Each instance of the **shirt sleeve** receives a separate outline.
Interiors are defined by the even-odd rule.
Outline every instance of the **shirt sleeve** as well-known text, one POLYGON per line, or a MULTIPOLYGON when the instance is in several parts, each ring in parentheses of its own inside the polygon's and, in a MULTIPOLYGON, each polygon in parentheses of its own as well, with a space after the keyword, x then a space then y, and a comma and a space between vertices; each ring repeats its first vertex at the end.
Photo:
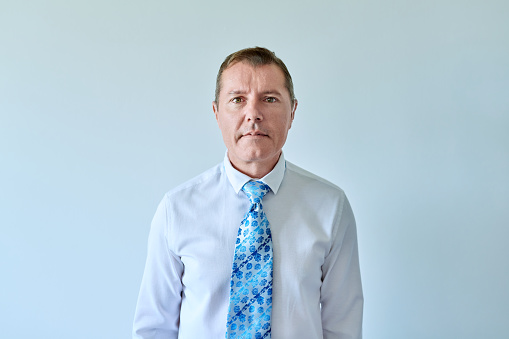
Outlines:
POLYGON ((321 311, 323 334, 323 339, 362 339, 363 296, 359 264, 356 226, 352 209, 347 199, 344 195, 339 207, 337 219, 335 224, 336 230, 333 239, 331 249, 322 267, 321 311))
POLYGON ((179 319, 181 301, 183 265, 179 257, 174 254, 170 249, 167 236, 168 232, 168 212, 167 199, 166 195, 159 205, 152 221, 148 242, 148 250, 145 268, 140 289, 133 325, 133 339, 177 339, 178 335, 179 319))

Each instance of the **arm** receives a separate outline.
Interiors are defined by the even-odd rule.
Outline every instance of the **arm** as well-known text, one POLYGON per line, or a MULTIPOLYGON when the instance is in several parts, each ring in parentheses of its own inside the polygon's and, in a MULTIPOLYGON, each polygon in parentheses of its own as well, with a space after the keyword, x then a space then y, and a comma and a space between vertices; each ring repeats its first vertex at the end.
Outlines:
POLYGON ((165 197, 158 207, 152 222, 148 243, 148 251, 145 269, 143 276, 136 309, 133 328, 133 338, 140 339, 177 339, 178 332, 182 287, 181 278, 183 270, 183 265, 179 258, 172 253, 168 245, 167 232, 168 228, 167 205, 166 207, 167 197, 165 197))
POLYGON ((347 198, 343 195, 336 222, 336 228, 330 252, 326 258, 322 270, 321 307, 323 334, 323 339, 362 339, 363 296, 361 283, 355 219, 347 198))

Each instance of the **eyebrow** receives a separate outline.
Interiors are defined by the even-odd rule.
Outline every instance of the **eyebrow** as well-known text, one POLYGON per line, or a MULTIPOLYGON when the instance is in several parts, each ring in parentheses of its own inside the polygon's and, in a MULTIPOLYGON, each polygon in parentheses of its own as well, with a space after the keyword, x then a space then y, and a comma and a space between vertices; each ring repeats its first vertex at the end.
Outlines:
MULTIPOLYGON (((281 96, 281 94, 279 91, 275 90, 269 90, 261 93, 263 95, 276 95, 281 96)), ((242 90, 233 90, 227 93, 230 95, 232 95, 245 94, 246 92, 242 90)))

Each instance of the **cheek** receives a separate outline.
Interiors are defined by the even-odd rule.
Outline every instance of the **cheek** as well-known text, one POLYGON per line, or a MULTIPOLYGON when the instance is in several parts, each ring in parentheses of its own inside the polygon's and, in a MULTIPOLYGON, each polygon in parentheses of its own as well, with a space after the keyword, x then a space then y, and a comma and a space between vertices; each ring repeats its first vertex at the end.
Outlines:
POLYGON ((236 134, 236 127, 234 122, 230 120, 224 118, 219 120, 219 127, 222 133, 225 140, 228 139, 234 139, 236 134))
POLYGON ((281 118, 281 119, 277 121, 277 125, 274 126, 279 129, 279 135, 286 135, 291 126, 291 119, 287 119, 285 116, 285 118, 281 118))

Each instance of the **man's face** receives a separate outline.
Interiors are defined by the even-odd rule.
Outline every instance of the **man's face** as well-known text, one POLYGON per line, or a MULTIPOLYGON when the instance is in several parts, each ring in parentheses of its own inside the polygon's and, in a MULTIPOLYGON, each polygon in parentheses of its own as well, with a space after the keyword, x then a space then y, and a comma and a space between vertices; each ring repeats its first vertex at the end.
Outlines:
POLYGON ((292 105, 289 93, 285 85, 285 78, 283 72, 274 64, 264 65, 255 67, 243 62, 239 62, 224 70, 221 79, 221 88, 218 101, 213 103, 213 109, 227 149, 230 160, 234 166, 241 170, 256 163, 263 165, 275 165, 279 157, 293 120, 297 103, 292 105))

